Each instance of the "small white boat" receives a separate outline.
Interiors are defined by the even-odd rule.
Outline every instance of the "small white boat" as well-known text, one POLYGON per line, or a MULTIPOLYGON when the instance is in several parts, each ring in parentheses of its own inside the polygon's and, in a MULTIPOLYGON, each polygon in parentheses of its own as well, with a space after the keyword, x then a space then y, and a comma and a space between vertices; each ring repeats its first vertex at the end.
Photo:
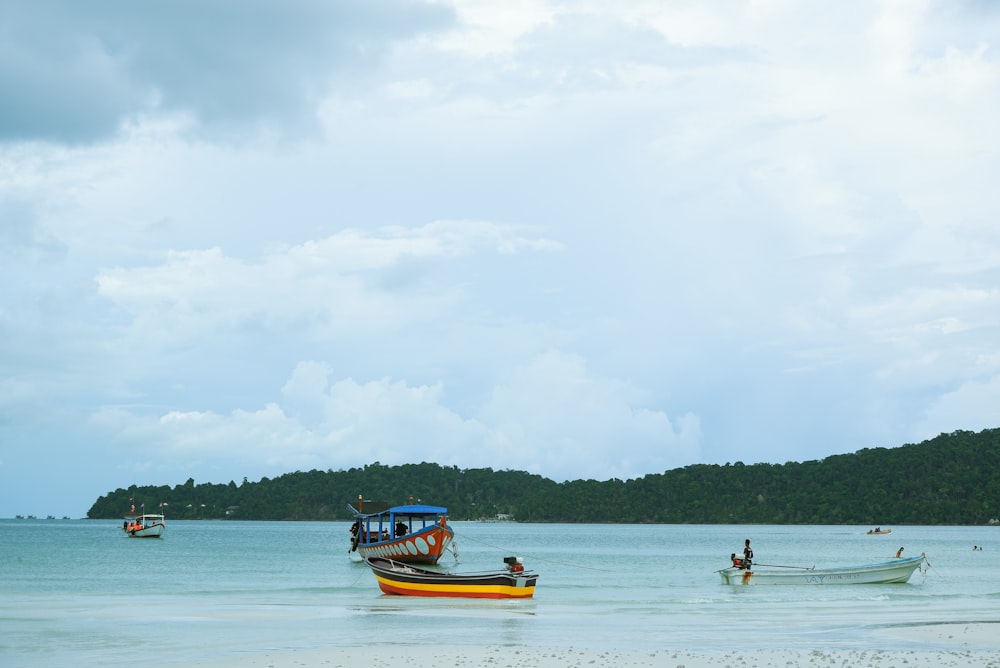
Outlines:
POLYGON ((862 565, 835 567, 806 567, 771 565, 754 563, 748 568, 741 567, 742 560, 734 558, 734 566, 717 571, 726 585, 744 585, 757 584, 764 585, 805 584, 813 585, 906 583, 914 572, 926 562, 925 554, 915 557, 897 558, 882 562, 862 565))
POLYGON ((159 514, 144 514, 140 515, 127 516, 123 525, 123 529, 128 536, 137 538, 156 537, 161 537, 165 530, 165 519, 163 515, 159 514))

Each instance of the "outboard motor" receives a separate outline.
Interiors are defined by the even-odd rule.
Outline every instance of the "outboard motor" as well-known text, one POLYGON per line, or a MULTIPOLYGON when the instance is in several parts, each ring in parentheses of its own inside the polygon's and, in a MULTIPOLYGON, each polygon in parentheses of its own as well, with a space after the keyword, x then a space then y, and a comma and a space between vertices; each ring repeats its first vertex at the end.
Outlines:
POLYGON ((507 569, 512 573, 520 573, 524 571, 523 558, 519 557, 511 556, 503 558, 503 561, 506 565, 507 569))

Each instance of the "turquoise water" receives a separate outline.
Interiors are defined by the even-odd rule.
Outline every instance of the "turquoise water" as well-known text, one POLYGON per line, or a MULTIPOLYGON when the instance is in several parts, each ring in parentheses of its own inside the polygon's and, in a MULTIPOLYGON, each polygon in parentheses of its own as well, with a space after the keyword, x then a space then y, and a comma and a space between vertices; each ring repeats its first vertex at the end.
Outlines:
POLYGON ((371 643, 376 636, 402 646, 437 643, 607 649, 934 649, 883 632, 894 627, 941 623, 1000 622, 1000 584, 990 561, 1000 554, 1000 527, 894 527, 891 536, 865 536, 866 527, 821 526, 557 525, 454 522, 459 561, 448 555, 441 566, 458 571, 500 568, 503 556, 518 555, 541 576, 531 601, 482 601, 382 596, 368 568, 350 559, 348 523, 190 522, 169 520, 163 539, 126 539, 119 521, 49 520, 0 520, 0 666, 133 666, 142 647, 142 665, 170 665, 264 650, 315 649, 343 650, 371 643), (744 538, 751 538, 758 563, 795 565, 868 563, 891 557, 901 545, 908 556, 925 552, 932 566, 905 585, 863 585, 832 587, 726 587, 714 571, 727 565, 729 553, 741 551, 744 538))

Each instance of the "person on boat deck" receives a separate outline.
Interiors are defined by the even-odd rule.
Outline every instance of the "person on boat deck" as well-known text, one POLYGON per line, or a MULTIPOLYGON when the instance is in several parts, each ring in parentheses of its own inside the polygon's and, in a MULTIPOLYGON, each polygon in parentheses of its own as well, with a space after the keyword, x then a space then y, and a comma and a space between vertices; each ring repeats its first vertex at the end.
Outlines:
POLYGON ((751 567, 753 555, 753 552, 750 545, 750 539, 745 539, 745 546, 743 552, 744 558, 743 563, 743 567, 748 569, 751 567))
POLYGON ((399 537, 405 535, 407 532, 407 526, 402 520, 396 522, 395 529, 395 536, 399 537))
POLYGON ((359 520, 351 524, 350 530, 351 536, 351 550, 352 552, 356 550, 358 545, 361 540, 361 521, 359 520))

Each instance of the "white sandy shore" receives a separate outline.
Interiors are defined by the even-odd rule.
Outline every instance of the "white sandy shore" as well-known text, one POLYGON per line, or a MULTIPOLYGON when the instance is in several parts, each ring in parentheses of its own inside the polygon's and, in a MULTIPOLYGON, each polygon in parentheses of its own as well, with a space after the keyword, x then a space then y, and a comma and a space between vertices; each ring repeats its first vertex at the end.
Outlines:
POLYGON ((354 668, 365 665, 413 668, 590 668, 608 666, 623 668, 789 668, 796 666, 852 668, 920 668, 928 666, 958 668, 1000 668, 1000 623, 994 624, 950 624, 888 629, 882 632, 895 640, 913 644, 913 649, 741 650, 696 651, 675 649, 636 651, 560 648, 536 648, 489 645, 481 647, 447 645, 429 646, 348 647, 296 650, 290 649, 241 653, 187 664, 202 666, 272 668, 295 668, 317 666, 327 668, 354 668))
POLYGON ((924 643, 957 648, 1000 651, 1000 621, 993 623, 959 623, 937 624, 914 626, 910 625, 890 628, 880 631, 883 635, 916 643, 924 643))

